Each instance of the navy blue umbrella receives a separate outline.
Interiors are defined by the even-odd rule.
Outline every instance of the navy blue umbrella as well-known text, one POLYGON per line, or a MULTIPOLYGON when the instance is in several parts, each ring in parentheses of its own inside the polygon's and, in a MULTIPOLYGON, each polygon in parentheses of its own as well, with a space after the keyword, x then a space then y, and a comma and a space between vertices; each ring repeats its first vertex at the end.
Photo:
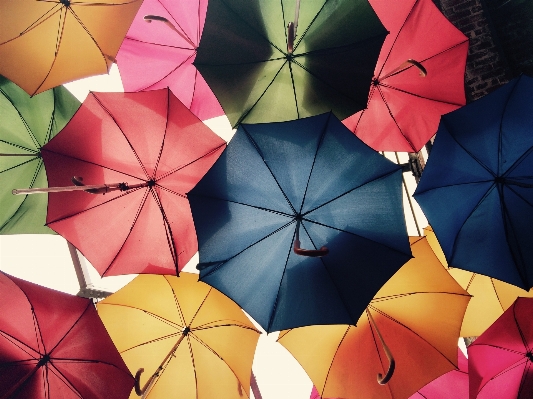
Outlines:
POLYGON ((188 194, 199 241, 201 280, 215 287, 234 300, 268 332, 314 324, 355 324, 369 302, 378 290, 411 256, 403 212, 400 168, 367 146, 354 135, 331 113, 294 121, 240 126, 225 151, 196 187, 188 194))
POLYGON ((533 78, 521 76, 485 97, 442 117, 433 148, 420 182, 414 195, 433 228, 450 266, 489 276, 529 290, 533 284, 533 78))

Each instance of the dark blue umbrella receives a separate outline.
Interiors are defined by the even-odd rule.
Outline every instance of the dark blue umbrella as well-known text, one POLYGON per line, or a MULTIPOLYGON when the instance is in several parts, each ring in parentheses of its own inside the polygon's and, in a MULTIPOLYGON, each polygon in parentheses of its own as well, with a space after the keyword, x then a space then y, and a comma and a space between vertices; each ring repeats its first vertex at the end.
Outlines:
POLYGON ((490 276, 529 290, 533 285, 533 78, 521 76, 485 97, 442 117, 430 157, 414 195, 428 219, 451 266, 490 276))
POLYGON ((217 288, 235 301, 268 332, 314 324, 355 324, 375 293, 411 256, 402 207, 401 169, 367 146, 354 135, 334 115, 329 113, 294 121, 240 126, 224 153, 189 195, 199 242, 201 280, 217 288))

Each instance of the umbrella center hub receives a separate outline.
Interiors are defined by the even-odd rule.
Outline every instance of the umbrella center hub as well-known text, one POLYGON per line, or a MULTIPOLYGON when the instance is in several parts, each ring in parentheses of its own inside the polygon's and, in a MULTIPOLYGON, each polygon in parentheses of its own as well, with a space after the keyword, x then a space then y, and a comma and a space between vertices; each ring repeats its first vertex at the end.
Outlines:
POLYGON ((64 5, 65 7, 69 7, 71 3, 70 4, 70 0, 60 0, 60 3, 64 5))
POLYGON ((156 182, 154 179, 150 179, 152 180, 147 181, 147 187, 151 187, 155 186, 156 182))
POLYGON ((371 83, 372 86, 378 86, 380 83, 378 79, 376 78, 374 78, 371 83))
POLYGON ((40 359, 37 365, 38 367, 42 367, 43 366, 50 361, 50 357, 49 354, 44 354, 40 359))
POLYGON ((183 333, 182 331, 183 336, 187 336, 190 332, 191 330, 189 326, 186 326, 183 331, 183 333))
POLYGON ((295 220, 298 221, 302 221, 303 219, 303 215, 301 213, 297 213, 295 216, 295 220))
POLYGON ((526 354, 526 358, 527 357, 529 361, 533 362, 533 353, 531 352, 527 352, 526 354))
POLYGON ((291 53, 287 53, 286 52, 285 57, 289 62, 293 60, 294 59, 294 55, 291 53))
POLYGON ((495 183, 500 184, 504 184, 505 182, 505 178, 501 176, 496 176, 495 179, 495 183))

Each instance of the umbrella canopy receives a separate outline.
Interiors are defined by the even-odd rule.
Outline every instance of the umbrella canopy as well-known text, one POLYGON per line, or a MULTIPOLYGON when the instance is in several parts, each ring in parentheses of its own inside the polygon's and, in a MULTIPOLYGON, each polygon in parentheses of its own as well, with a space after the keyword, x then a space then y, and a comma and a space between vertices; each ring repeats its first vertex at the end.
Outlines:
POLYGON ((326 398, 338 397, 346 399, 357 398, 408 398, 432 380, 457 367, 457 344, 461 322, 470 297, 451 277, 436 258, 424 237, 412 237, 411 243, 414 258, 409 261, 379 290, 357 322, 357 326, 337 325, 310 326, 281 332, 278 341, 291 352, 305 370, 322 396, 326 398))
POLYGON ((80 105, 79 101, 63 87, 58 87, 32 97, 6 78, 0 76, 0 178, 2 182, 2 189, 0 193, 0 234, 15 234, 26 233, 31 234, 54 233, 51 229, 45 226, 46 210, 48 200, 46 196, 12 196, 12 189, 20 187, 42 187, 48 184, 40 151, 42 146, 58 133, 72 117, 80 105))
POLYGON ((490 277, 479 274, 466 271, 448 266, 443 252, 431 227, 423 229, 429 243, 436 255, 449 272, 454 278, 472 297, 467 308, 461 329, 460 335, 463 337, 476 337, 482 334, 506 309, 510 307, 517 297, 533 297, 533 290, 527 291, 512 285, 490 277))
POLYGON ((533 218, 533 130, 533 78, 521 76, 483 98, 442 117, 432 151, 420 182, 414 194, 436 235, 449 264, 455 267, 492 277, 528 290, 533 286, 533 230, 530 222, 533 218))
POLYGON ((530 398, 533 390, 533 298, 518 298, 511 307, 506 310, 501 317, 468 347, 469 367, 470 399, 523 399, 530 398))
POLYGON ((24 281, 0 272, 0 399, 46 399, 50 398, 77 399, 81 398, 102 399, 106 398, 121 399, 127 398, 134 384, 134 380, 112 342, 95 309, 91 300, 66 294, 24 281))
POLYGON ((250 123, 284 121, 320 114, 331 110, 339 118, 344 118, 364 108, 373 71, 386 31, 367 0, 347 0, 337 1, 327 0, 304 2, 289 0, 272 0, 257 2, 234 0, 210 0, 204 29, 195 64, 217 97, 233 127, 242 122, 250 123))
POLYGON ((441 115, 454 110, 465 103, 464 78, 468 45, 468 39, 444 17, 431 0, 412 0, 391 2, 387 0, 369 0, 372 6, 385 26, 390 32, 381 50, 370 89, 367 108, 344 120, 343 123, 367 144, 378 151, 397 151, 418 152, 436 132, 441 115))
POLYGON ((458 369, 450 371, 437 378, 422 388, 409 398, 412 399, 448 399, 453 397, 455 399, 467 399, 469 396, 469 385, 468 364, 468 360, 460 349, 458 347, 458 369))
POLYGON ((121 46, 116 58, 125 91, 139 91, 149 89, 157 89, 169 87, 176 96, 196 115, 203 120, 223 115, 223 109, 203 78, 192 64, 195 58, 203 27, 207 8, 207 0, 172 1, 168 0, 144 0, 121 46))
POLYGON ((199 242, 201 280, 215 287, 233 299, 268 332, 311 324, 355 323, 379 287, 411 257, 402 206, 401 189, 401 169, 365 145, 342 125, 332 113, 288 122, 240 126, 224 153, 189 195, 199 242))
POLYGON ((101 275, 141 273, 174 274, 183 268, 197 250, 197 242, 189 204, 185 193, 192 188, 217 158, 225 147, 225 143, 188 110, 168 89, 135 93, 91 93, 71 121, 56 137, 43 147, 42 152, 51 186, 68 186, 74 184, 103 185, 100 189, 86 191, 58 192, 50 193, 47 218, 47 225, 63 236, 83 253, 101 275), (112 186, 118 191, 108 192, 112 186))
MULTIPOLYGON (((98 304, 98 312, 130 370, 135 371, 142 367, 148 376, 141 375, 142 380, 149 380, 136 388, 146 389, 142 394, 148 399, 178 397, 182 399, 209 399, 213 398, 240 399, 249 396, 252 361, 255 349, 260 333, 237 305, 213 288, 197 280, 197 274, 181 273, 180 277, 148 275, 139 276, 127 285, 98 304)), ((133 391, 130 398, 137 398, 133 391)))
POLYGON ((34 95, 58 85, 88 76, 107 73, 114 60, 123 39, 143 0, 112 0, 80 1, 60 0, 42 1, 26 0, 10 1, 2 0, 0 4, 0 13, 3 17, 2 25, 0 29, 0 73, 14 82, 29 94, 34 95))

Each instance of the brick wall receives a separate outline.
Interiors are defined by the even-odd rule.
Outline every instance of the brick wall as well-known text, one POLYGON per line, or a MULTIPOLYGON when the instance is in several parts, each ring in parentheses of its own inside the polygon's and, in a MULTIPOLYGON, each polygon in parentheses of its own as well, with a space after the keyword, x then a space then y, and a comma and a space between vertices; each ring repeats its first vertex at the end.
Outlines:
POLYGON ((495 33, 495 28, 483 0, 434 0, 435 4, 448 19, 455 26, 469 38, 469 49, 465 77, 465 90, 468 103, 487 94, 508 81, 512 78, 512 74, 498 37, 495 33))

